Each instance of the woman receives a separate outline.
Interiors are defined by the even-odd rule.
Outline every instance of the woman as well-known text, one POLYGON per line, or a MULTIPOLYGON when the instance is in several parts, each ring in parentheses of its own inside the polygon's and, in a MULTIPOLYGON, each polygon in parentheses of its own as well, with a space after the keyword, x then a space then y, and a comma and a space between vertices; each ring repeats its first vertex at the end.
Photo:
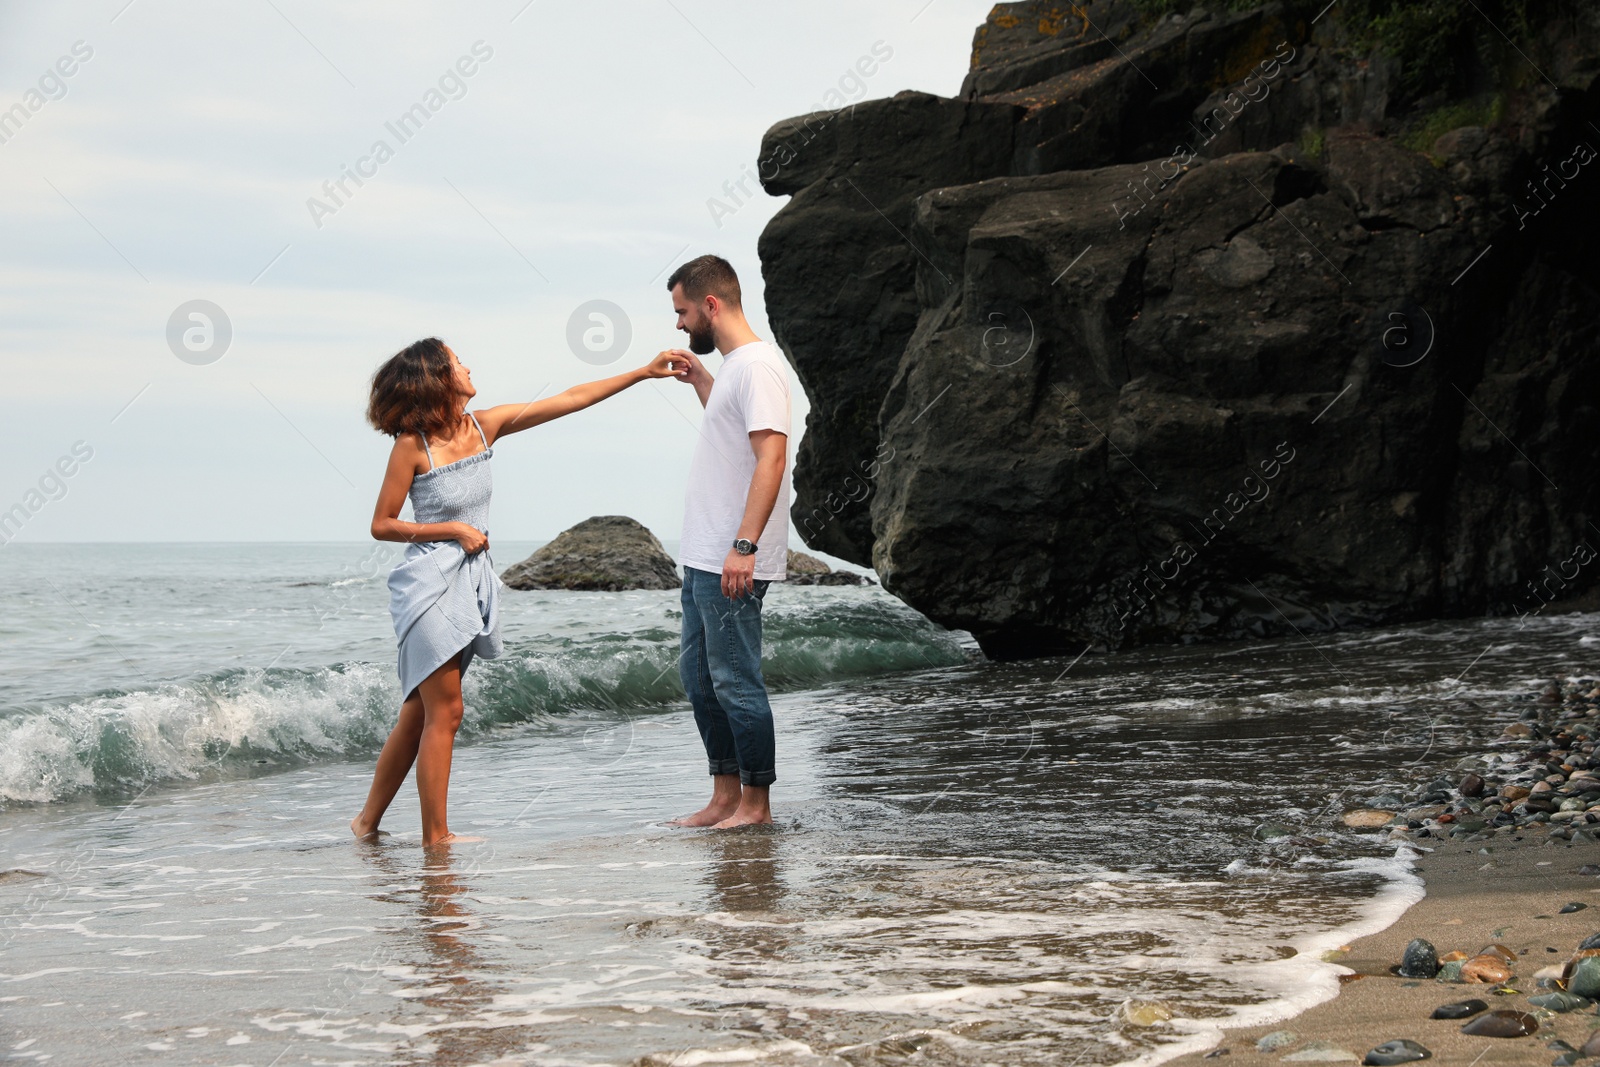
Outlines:
POLYGON ((665 351, 641 369, 575 387, 549 399, 465 412, 465 404, 476 395, 469 371, 443 342, 431 338, 416 342, 387 361, 373 376, 367 417, 375 428, 395 438, 371 527, 374 539, 407 543, 406 555, 390 575, 391 610, 399 643, 398 666, 403 697, 399 719, 381 751, 366 804, 349 825, 358 839, 376 837, 380 820, 415 761, 424 845, 475 839, 458 837, 447 829, 447 796, 454 738, 463 716, 461 678, 474 656, 497 658, 501 649, 497 610, 500 581, 489 558, 487 524, 491 490, 490 461, 494 444, 503 437, 591 406, 645 379, 685 375, 687 364, 665 351), (409 493, 416 522, 397 518, 409 493))

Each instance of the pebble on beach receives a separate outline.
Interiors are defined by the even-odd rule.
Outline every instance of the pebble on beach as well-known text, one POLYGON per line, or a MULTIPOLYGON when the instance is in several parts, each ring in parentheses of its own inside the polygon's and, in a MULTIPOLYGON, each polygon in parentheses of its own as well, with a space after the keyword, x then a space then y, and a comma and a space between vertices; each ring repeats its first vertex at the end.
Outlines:
POLYGON ((1271 1031, 1256 1042, 1256 1049, 1260 1052, 1269 1052, 1292 1044, 1298 1040, 1298 1035, 1292 1031, 1286 1030, 1271 1031))
POLYGON ((1539 1020, 1532 1014, 1510 1010, 1500 1010, 1483 1015, 1462 1027, 1462 1033, 1469 1035, 1502 1038, 1512 1038, 1528 1036, 1536 1032, 1539 1027, 1539 1020))
POLYGON ((1528 997, 1529 1004, 1535 1007, 1558 1013, 1566 1013, 1592 1006, 1594 1002, 1588 998, 1563 991, 1557 991, 1528 997))
POLYGON ((1281 1062, 1294 1063, 1359 1062, 1360 1058, 1353 1052, 1324 1041, 1313 1041, 1306 1044, 1303 1048, 1281 1058, 1281 1062))
POLYGON ((1417 1042, 1407 1039, 1396 1039, 1378 1046, 1368 1052, 1362 1063, 1368 1067, 1392 1067, 1396 1065, 1431 1058, 1431 1051, 1417 1042))
POLYGON ((1500 985, 1511 979, 1511 969, 1499 955, 1484 953, 1466 960, 1461 966, 1461 978, 1467 982, 1500 985))
POLYGON ((1581 902, 1571 902, 1564 905, 1559 911, 1560 914, 1565 914, 1572 913, 1586 909, 1587 905, 1581 902))
POLYGON ((1439 972, 1440 964, 1435 948, 1427 939, 1415 938, 1407 946, 1397 973, 1401 976, 1411 978, 1433 978, 1439 972))
POLYGON ((1567 991, 1578 996, 1590 998, 1600 998, 1600 956, 1584 956, 1576 961, 1567 980, 1567 991))
POLYGON ((1436 1008, 1431 1017, 1435 1019, 1464 1019, 1488 1010, 1488 1005, 1485 1001, 1478 999, 1467 1000, 1449 1003, 1436 1008))

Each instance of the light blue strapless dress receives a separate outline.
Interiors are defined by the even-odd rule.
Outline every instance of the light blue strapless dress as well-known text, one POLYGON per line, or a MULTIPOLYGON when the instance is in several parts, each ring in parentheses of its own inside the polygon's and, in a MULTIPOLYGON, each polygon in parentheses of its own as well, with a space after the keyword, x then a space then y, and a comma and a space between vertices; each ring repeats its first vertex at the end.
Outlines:
MULTIPOLYGON (((451 658, 459 656, 463 675, 474 657, 497 658, 502 652, 498 606, 501 583, 487 549, 469 556, 455 540, 408 544, 404 557, 389 574, 390 608, 398 641, 398 670, 403 696, 409 697, 421 682, 451 658)), ((488 535, 487 521, 492 492, 490 464, 492 449, 473 415, 485 450, 441 467, 432 466, 431 448, 423 437, 431 469, 415 476, 409 493, 416 523, 464 522, 488 535)))

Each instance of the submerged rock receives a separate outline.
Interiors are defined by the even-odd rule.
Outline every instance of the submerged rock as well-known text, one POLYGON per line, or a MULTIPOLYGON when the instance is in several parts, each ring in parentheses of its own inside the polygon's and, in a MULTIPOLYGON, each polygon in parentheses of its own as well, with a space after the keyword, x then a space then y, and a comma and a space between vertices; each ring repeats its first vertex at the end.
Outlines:
POLYGON ((1153 1026, 1171 1019, 1174 1013, 1169 1005, 1161 1001, 1127 1000, 1121 1006, 1121 1013, 1124 1020, 1133 1025, 1144 1027, 1153 1026))
POLYGON ((664 590, 681 588, 677 566, 654 535, 639 522, 625 516, 599 516, 578 523, 522 561, 509 567, 501 576, 506 585, 519 590, 556 589, 582 591, 664 590))
POLYGON ((1488 1003, 1478 999, 1470 999, 1446 1004, 1436 1008, 1431 1017, 1435 1019, 1460 1019, 1467 1018, 1488 1010, 1488 1003))
POLYGON ((1342 820, 1345 826, 1358 829, 1370 829, 1383 827, 1396 817, 1396 812, 1389 810, 1367 808, 1353 810, 1344 814, 1342 820))
POLYGON ((1368 1067, 1394 1067, 1399 1064, 1431 1058, 1431 1051, 1417 1042, 1407 1039, 1397 1039, 1382 1044, 1369 1051, 1361 1062, 1368 1067))
POLYGON ((1422 938, 1415 938, 1407 945, 1397 972, 1403 977, 1416 978, 1434 978, 1440 970, 1440 963, 1435 948, 1432 943, 1422 938))
POLYGON ((1538 1031, 1539 1020, 1532 1014, 1510 1010, 1499 1010, 1483 1015, 1462 1027, 1462 1033, 1474 1036, 1483 1036, 1499 1038, 1512 1038, 1528 1036, 1538 1031))

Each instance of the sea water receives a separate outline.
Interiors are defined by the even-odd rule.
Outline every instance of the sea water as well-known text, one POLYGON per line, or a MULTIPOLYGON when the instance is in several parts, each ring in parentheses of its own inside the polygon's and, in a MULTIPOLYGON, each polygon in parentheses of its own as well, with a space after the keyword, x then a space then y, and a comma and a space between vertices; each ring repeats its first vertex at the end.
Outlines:
MULTIPOLYGON (((676 677, 677 593, 505 592, 506 656, 472 665, 452 781, 451 828, 487 840, 425 854, 411 785, 399 794, 379 844, 355 844, 348 832, 399 699, 384 577, 393 558, 367 545, 9 546, 0 560, 0 995, 10 1059, 65 1063, 308 1064, 1110 1063, 1157 1060, 1216 1040, 1216 1027, 1278 1019, 1334 993, 1337 970, 1322 954, 1391 920, 1421 893, 1403 847, 1343 828, 1338 815, 1388 787, 1432 778, 1497 734, 1534 687, 1556 674, 1593 672, 1596 615, 1466 621, 1009 664, 986 663, 967 636, 942 630, 875 587, 772 587, 765 604, 767 662, 780 743, 774 826, 730 833, 663 826, 706 799, 705 761, 676 677)), ((502 569, 531 546, 495 546, 502 569)))

